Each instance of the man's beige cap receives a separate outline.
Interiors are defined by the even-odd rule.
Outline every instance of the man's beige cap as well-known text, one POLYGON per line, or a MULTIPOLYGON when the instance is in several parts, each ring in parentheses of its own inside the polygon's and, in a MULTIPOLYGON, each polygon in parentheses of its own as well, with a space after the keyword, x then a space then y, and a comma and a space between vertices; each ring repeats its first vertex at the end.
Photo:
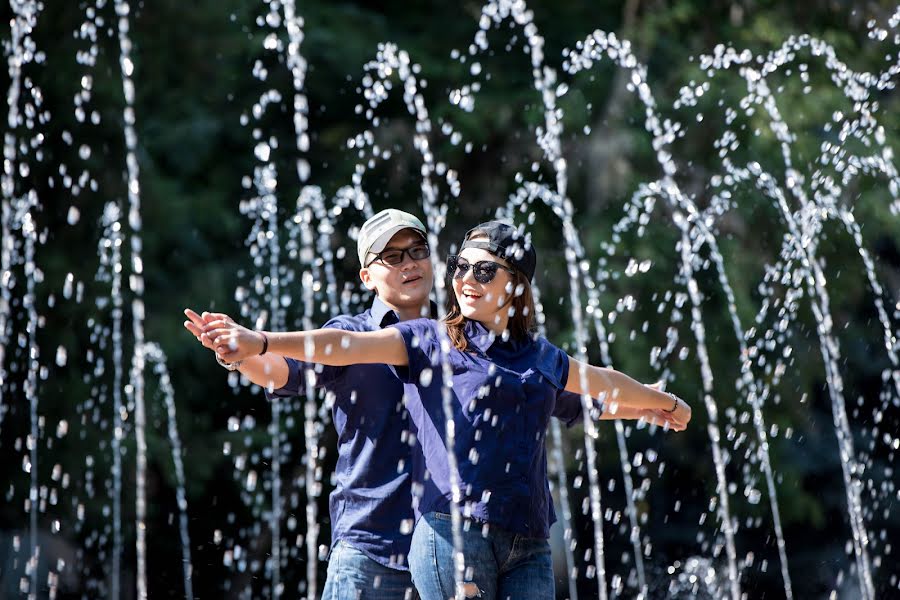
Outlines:
POLYGON ((395 209, 385 209, 367 220, 360 229, 357 246, 360 265, 365 267, 366 257, 370 252, 376 254, 382 251, 394 235, 401 230, 409 228, 418 231, 425 239, 426 233, 424 225, 417 217, 409 213, 395 209))

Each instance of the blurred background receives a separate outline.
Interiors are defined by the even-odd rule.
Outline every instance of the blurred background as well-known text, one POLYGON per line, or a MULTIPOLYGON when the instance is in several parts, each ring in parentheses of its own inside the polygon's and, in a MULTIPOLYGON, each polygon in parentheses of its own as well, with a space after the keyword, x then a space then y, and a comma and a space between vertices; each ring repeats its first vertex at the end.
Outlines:
POLYGON ((595 524, 602 528, 605 588, 612 597, 699 597, 814 598, 900 597, 892 543, 900 534, 896 465, 900 399, 897 334, 900 324, 900 216, 893 150, 900 140, 896 83, 900 54, 893 3, 830 0, 802 2, 659 0, 564 2, 492 3, 522 17, 495 20, 482 2, 301 2, 293 2, 206 0, 15 2, 3 7, 8 113, 4 135, 0 441, 0 597, 137 597, 139 456, 146 455, 146 583, 151 598, 185 597, 186 532, 192 591, 198 597, 307 597, 311 567, 322 587, 329 534, 327 503, 336 442, 324 398, 286 400, 275 412, 260 392, 223 371, 182 327, 182 309, 213 310, 274 329, 322 325, 335 311, 363 309, 371 300, 358 282, 354 235, 369 210, 395 207, 430 216, 441 258, 471 225, 492 218, 528 181, 565 196, 570 206, 526 205, 515 215, 534 235, 546 335, 558 345, 647 382, 662 378, 695 409, 690 431, 680 435, 605 421, 586 443, 583 425, 564 430, 550 457, 555 490, 573 513, 554 533, 559 597, 598 597, 595 524), (407 52, 431 129, 409 112, 399 80, 373 108, 375 66, 407 52), (574 69, 571 57, 590 39, 636 62, 623 67, 610 55, 574 69), (585 444, 595 450, 601 518, 590 519, 593 462, 585 444), (271 527, 274 476, 278 482, 277 536, 271 527), (432 162, 424 161, 417 135, 428 141, 432 162), (655 133, 642 94, 654 99, 655 133), (319 536, 308 542, 310 506, 319 536), (273 534, 280 548, 278 570, 272 561, 273 534), (297 203, 303 189, 322 202, 297 203), (534 43, 539 40, 543 62, 535 69, 534 43), (747 68, 763 72, 762 88, 747 68))

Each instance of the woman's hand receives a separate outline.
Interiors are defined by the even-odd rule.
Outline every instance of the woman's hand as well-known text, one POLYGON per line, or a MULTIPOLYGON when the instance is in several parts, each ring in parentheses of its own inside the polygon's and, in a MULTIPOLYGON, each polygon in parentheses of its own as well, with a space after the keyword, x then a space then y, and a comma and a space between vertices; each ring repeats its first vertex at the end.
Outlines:
MULTIPOLYGON (((691 418, 691 408, 685 401, 673 394, 669 394, 673 401, 673 409, 643 409, 643 417, 650 422, 656 421, 661 424, 675 431, 685 431, 691 418)), ((653 384, 644 384, 650 388, 665 393, 665 381, 659 381, 653 384)))
POLYGON ((226 363, 232 363, 260 354, 264 346, 264 340, 261 334, 240 325, 231 320, 217 319, 207 323, 202 330, 204 335, 208 336, 217 355, 226 363))
POLYGON ((218 356, 226 363, 233 363, 261 353, 264 345, 264 339, 262 334, 239 325, 226 315, 219 313, 205 313, 201 316, 192 311, 185 310, 185 314, 189 317, 190 322, 185 321, 185 327, 194 334, 207 347, 215 351, 218 356))
POLYGON ((669 413, 676 424, 680 426, 680 430, 684 430, 687 426, 691 419, 692 413, 691 407, 682 399, 676 396, 673 396, 676 402, 676 406, 673 412, 669 413))
POLYGON ((222 313, 211 313, 204 311, 201 315, 190 309, 185 309, 184 313, 188 320, 184 321, 183 325, 204 347, 214 351, 213 344, 209 337, 203 333, 203 327, 210 321, 218 319, 227 320, 231 321, 230 317, 222 313))

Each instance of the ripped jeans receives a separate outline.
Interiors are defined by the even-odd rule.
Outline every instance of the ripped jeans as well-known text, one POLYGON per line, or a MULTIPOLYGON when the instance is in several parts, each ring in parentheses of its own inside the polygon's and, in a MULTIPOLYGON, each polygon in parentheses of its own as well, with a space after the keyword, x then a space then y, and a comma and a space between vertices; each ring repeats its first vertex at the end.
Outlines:
MULTIPOLYGON (((463 521, 462 535, 466 571, 464 597, 486 600, 551 600, 556 597, 549 543, 546 539, 526 537, 493 527, 488 528, 488 534, 484 536, 481 522, 468 521, 468 529, 463 521)), ((451 517, 447 514, 432 512, 420 518, 413 533, 409 562, 412 578, 422 600, 446 600, 454 597, 455 587, 451 517)))

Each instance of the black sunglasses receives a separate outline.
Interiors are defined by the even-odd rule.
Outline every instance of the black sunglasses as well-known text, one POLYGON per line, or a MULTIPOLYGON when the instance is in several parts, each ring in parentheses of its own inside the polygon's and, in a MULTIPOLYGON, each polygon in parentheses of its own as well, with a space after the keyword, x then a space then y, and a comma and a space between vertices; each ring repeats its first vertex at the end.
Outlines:
POLYGON ((374 258, 365 265, 367 267, 373 263, 379 261, 388 266, 396 266, 401 264, 404 260, 404 255, 408 255, 414 261, 426 259, 430 256, 430 247, 426 244, 419 244, 403 249, 387 249, 375 255, 374 258))
POLYGON ((487 260, 471 263, 455 255, 449 255, 447 261, 447 274, 449 278, 462 279, 471 267, 476 281, 482 284, 488 284, 494 279, 499 269, 505 270, 511 274, 515 274, 515 271, 496 262, 487 260))

